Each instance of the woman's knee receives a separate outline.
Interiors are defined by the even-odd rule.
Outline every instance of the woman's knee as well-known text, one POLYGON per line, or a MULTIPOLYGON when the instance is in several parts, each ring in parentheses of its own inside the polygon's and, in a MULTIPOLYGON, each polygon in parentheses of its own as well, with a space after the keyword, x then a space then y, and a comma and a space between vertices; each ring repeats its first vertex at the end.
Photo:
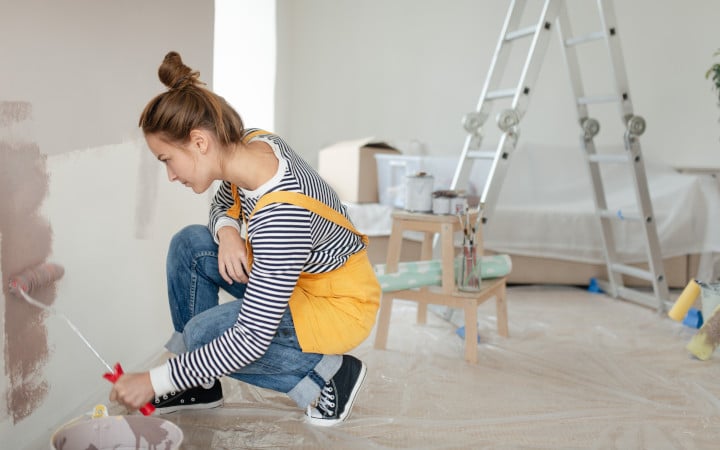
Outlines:
POLYGON ((176 233, 172 238, 169 245, 168 256, 168 263, 176 262, 191 257, 199 251, 213 250, 216 249, 216 245, 207 227, 202 225, 188 225, 176 233))
POLYGON ((183 336, 186 347, 190 352, 208 343, 222 334, 234 325, 241 307, 241 301, 237 300, 233 300, 213 307, 199 313, 190 319, 186 324, 183 330, 183 336))
POLYGON ((207 323, 197 316, 195 316, 187 322, 182 333, 186 348, 188 351, 192 351, 204 345, 212 340, 216 336, 212 336, 207 323))

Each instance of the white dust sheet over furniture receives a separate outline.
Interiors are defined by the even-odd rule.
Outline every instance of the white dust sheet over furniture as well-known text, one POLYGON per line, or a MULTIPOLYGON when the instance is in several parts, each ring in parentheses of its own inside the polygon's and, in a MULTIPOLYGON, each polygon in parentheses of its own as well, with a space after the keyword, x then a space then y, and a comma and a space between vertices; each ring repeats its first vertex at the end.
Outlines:
MULTIPOLYGON (((595 216, 591 182, 581 149, 570 147, 561 148, 528 144, 514 152, 496 207, 484 229, 484 248, 493 252, 542 259, 544 264, 551 264, 553 260, 573 263, 604 264, 603 249, 599 225, 595 216)), ((656 220, 663 259, 701 254, 701 275, 705 277, 714 276, 712 266, 713 255, 720 251, 720 187, 717 179, 709 175, 680 173, 673 168, 646 162, 645 167, 656 220)), ((627 216, 638 210, 629 167, 623 165, 606 165, 602 169, 609 209, 627 216)), ((618 220, 613 226, 619 256, 627 263, 647 261, 644 238, 640 224, 627 220, 618 220)), ((348 207, 352 218, 359 229, 373 236, 390 235, 390 207, 382 205, 352 205, 348 207)), ((515 281, 522 282, 517 271, 523 268, 513 260, 515 281)), ((472 180, 474 189, 481 190, 484 180, 472 180)), ((624 152, 619 149, 599 149, 603 152, 624 152)), ((568 281, 575 280, 568 272, 568 281)))

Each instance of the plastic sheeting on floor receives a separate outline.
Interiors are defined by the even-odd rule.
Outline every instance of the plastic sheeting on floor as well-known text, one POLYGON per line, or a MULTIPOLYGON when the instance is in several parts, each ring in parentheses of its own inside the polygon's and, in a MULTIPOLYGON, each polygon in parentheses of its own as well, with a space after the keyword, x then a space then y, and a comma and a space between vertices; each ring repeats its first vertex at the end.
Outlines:
POLYGON ((162 416, 178 425, 185 434, 183 449, 299 448, 358 449, 394 448, 423 449, 580 449, 712 449, 720 447, 720 352, 706 363, 691 358, 684 347, 695 331, 649 309, 575 287, 509 287, 508 298, 510 337, 506 339, 496 335, 493 300, 479 308, 480 331, 479 364, 473 367, 463 360, 463 342, 456 334, 454 325, 431 312, 426 325, 415 325, 415 304, 395 301, 387 350, 379 351, 372 348, 373 335, 353 353, 368 363, 368 375, 349 421, 329 429, 305 424, 303 412, 283 395, 224 378, 225 406, 214 410, 186 411, 162 416))

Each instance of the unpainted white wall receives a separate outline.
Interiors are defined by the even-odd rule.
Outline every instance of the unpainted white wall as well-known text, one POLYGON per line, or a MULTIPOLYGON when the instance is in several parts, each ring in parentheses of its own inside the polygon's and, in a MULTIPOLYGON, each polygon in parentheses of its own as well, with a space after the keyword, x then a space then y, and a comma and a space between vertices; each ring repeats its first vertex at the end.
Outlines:
POLYGON ((276 0, 215 0, 216 21, 215 26, 214 57, 214 89, 221 95, 239 112, 245 126, 251 128, 260 128, 270 131, 275 130, 275 122, 276 40, 276 0))
MULTIPOLYGON (((212 85, 214 1, 165 0, 143 1, 76 0, 68 3, 49 0, 0 1, 0 101, 23 101, 32 104, 32 126, 26 138, 37 143, 46 159, 50 190, 39 211, 53 227, 53 250, 49 259, 65 266, 65 277, 59 282, 54 306, 67 315, 110 364, 121 362, 128 371, 141 369, 159 353, 171 329, 165 285, 164 262, 169 239, 182 225, 207 222, 207 196, 197 196, 181 186, 168 183, 164 169, 150 155, 136 126, 139 115, 147 101, 163 89, 156 70, 167 50, 175 50, 212 85)), ((7 412, 0 413, 0 440, 3 448, 47 448, 50 433, 65 421, 91 409, 97 401, 108 402, 109 384, 100 377, 105 369, 62 320, 51 316, 45 318, 51 354, 38 376, 47 379, 50 389, 42 404, 24 419, 14 424, 7 412)), ((5 395, 9 387, 2 358, 0 362, 0 391, 5 395)), ((17 299, 0 297, 0 307, 17 299)), ((0 317, 5 324, 13 317, 0 317)))
MULTIPOLYGON (((307 159, 316 164, 316 151, 336 141, 372 136, 404 144, 416 139, 424 144, 429 154, 459 155, 465 136, 461 123, 462 116, 476 107, 509 2, 505 0, 424 0, 367 1, 337 0, 278 0, 278 36, 277 128, 307 159)), ((683 3, 672 0, 615 1, 617 21, 635 113, 645 117, 649 128, 641 139, 645 156, 677 166, 720 166, 717 98, 704 74, 714 61, 712 55, 720 45, 720 30, 716 25, 720 4, 713 0, 699 0, 683 3)), ((552 38, 529 107, 521 125, 521 141, 564 146, 577 146, 579 132, 568 78, 557 37, 552 38)), ((607 55, 602 44, 594 43, 582 49, 581 60, 587 94, 607 94, 612 90, 607 55)), ((595 0, 567 1, 576 34, 600 30, 595 0)), ((616 108, 604 106, 590 111, 602 122, 597 144, 621 144, 622 128, 616 108)), ((506 72, 506 83, 517 82, 521 52, 514 52, 506 72)), ((486 143, 494 149, 498 133, 493 119, 485 125, 486 143)), ((529 1, 526 22, 537 12, 541 1, 529 1)))

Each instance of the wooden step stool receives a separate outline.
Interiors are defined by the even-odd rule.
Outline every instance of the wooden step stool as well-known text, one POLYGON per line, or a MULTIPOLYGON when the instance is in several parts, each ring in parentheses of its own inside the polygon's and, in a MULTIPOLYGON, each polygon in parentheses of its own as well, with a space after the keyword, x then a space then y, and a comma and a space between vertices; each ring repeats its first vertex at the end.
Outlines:
MULTIPOLYGON (((433 237, 439 233, 442 268, 442 286, 432 286, 415 289, 408 289, 383 293, 380 308, 374 347, 378 349, 386 349, 393 300, 396 298, 418 302, 417 323, 426 324, 428 304, 442 305, 463 310, 465 319, 465 358, 468 362, 478 363, 477 344, 478 333, 477 322, 477 307, 494 296, 496 303, 498 335, 505 337, 509 337, 507 318, 506 289, 506 276, 481 281, 481 290, 477 292, 458 291, 455 281, 454 258, 455 251, 454 242, 454 232, 461 231, 461 225, 457 216, 402 212, 398 211, 392 214, 392 229, 388 245, 386 273, 397 272, 404 231, 419 231, 424 233, 421 252, 421 260, 428 260, 432 258, 433 237)), ((475 239, 478 248, 482 249, 481 232, 478 228, 475 239)), ((471 215, 470 220, 474 221, 475 217, 471 215)))

